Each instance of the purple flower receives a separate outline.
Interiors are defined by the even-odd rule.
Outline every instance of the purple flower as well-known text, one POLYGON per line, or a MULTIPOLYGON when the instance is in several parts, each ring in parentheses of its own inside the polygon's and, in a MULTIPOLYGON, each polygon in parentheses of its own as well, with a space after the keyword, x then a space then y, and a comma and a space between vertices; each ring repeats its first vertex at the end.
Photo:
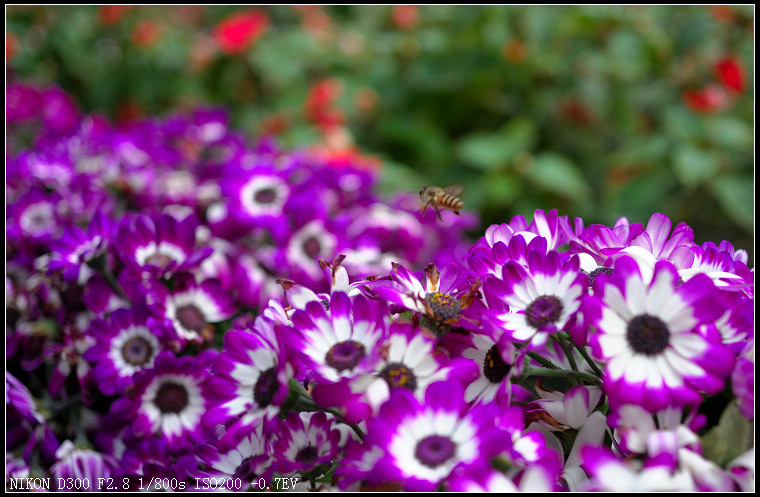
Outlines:
POLYGON ((332 463, 340 448, 341 432, 334 427, 334 419, 330 418, 323 412, 313 413, 289 413, 286 419, 280 421, 273 447, 273 452, 276 456, 275 467, 279 473, 287 475, 295 472, 306 473, 320 465, 332 463))
POLYGON ((601 225, 593 225, 577 236, 578 243, 571 241, 572 252, 589 253, 599 266, 609 266, 608 258, 615 258, 627 255, 633 258, 639 264, 641 273, 648 282, 650 278, 655 264, 658 260, 669 260, 679 269, 689 268, 693 264, 694 232, 686 223, 679 223, 671 233, 672 223, 668 217, 660 213, 655 213, 650 218, 645 230, 641 224, 628 225, 627 219, 621 218, 613 230, 601 225))
POLYGON ((575 257, 563 264, 560 255, 553 250, 547 254, 537 250, 528 251, 526 267, 512 260, 501 267, 502 279, 490 276, 484 284, 484 293, 488 307, 492 310, 489 314, 496 327, 516 341, 529 342, 532 347, 539 347, 546 343, 549 335, 566 329, 572 322, 574 315, 580 306, 582 296, 586 293, 586 276, 579 270, 579 261, 575 257), (506 304, 509 310, 503 310, 506 304))
POLYGON ((41 100, 41 115, 42 121, 49 130, 56 133, 65 134, 73 133, 79 125, 80 119, 80 115, 73 98, 62 90, 55 88, 50 88, 42 93, 41 100))
POLYGON ((738 400, 738 407, 740 412, 749 419, 754 419, 754 372, 755 368, 754 349, 754 339, 752 339, 745 347, 737 359, 736 364, 731 377, 731 384, 734 394, 738 400))
POLYGON ((432 491, 458 467, 486 462, 500 451, 509 442, 509 436, 494 424, 497 409, 494 404, 483 404, 470 409, 464 400, 462 388, 453 382, 440 382, 428 386, 424 401, 420 401, 406 389, 394 389, 391 393, 390 400, 381 407, 379 415, 367 421, 367 433, 364 442, 367 446, 380 448, 384 454, 364 477, 370 484, 382 481, 399 483, 406 491, 432 491))
MULTIPOLYGON (((288 382, 294 373, 276 342, 272 343, 274 322, 268 317, 261 316, 256 320, 252 330, 233 330, 226 332, 224 340, 224 348, 216 360, 215 365, 216 373, 209 382, 213 403, 206 411, 203 417, 203 424, 212 429, 220 425, 227 425, 228 432, 245 433, 263 419, 266 423, 276 417, 288 394, 288 382)), ((224 441, 234 441, 231 436, 224 441)), ((231 447, 221 446, 226 451, 231 447)))
POLYGON ((303 278, 309 282, 318 282, 323 274, 318 262, 321 259, 331 259, 336 256, 339 245, 339 239, 337 235, 329 230, 322 220, 316 219, 308 223, 292 234, 284 250, 287 261, 294 273, 294 279, 303 278))
POLYGON ((30 190, 9 207, 7 215, 7 226, 6 231, 8 242, 13 243, 25 244, 30 243, 47 244, 52 239, 59 237, 61 232, 61 215, 60 208, 61 196, 54 192, 47 194, 40 189, 35 188, 30 190))
POLYGON ((148 314, 145 309, 137 307, 130 309, 118 309, 112 312, 107 319, 97 319, 92 322, 90 331, 94 343, 84 354, 84 358, 94 364, 92 376, 97 382, 101 391, 107 395, 120 395, 132 384, 134 375, 140 371, 152 368, 158 355, 164 350, 170 347, 173 336, 170 330, 160 326, 148 326, 148 314))
POLYGON ((208 433, 201 428, 201 417, 211 406, 206 381, 208 374, 206 370, 218 353, 213 350, 206 350, 197 357, 188 356, 177 358, 169 351, 164 351, 159 354, 152 369, 143 369, 134 376, 134 389, 131 399, 121 398, 112 404, 112 412, 117 416, 131 420, 132 434, 139 439, 150 439, 157 436, 164 439, 171 445, 206 441, 208 433))
POLYGON ((621 492, 682 491, 695 491, 696 489, 691 478, 685 470, 676 470, 666 465, 643 465, 638 461, 626 461, 618 458, 608 448, 588 446, 581 450, 583 467, 590 477, 590 481, 579 490, 584 491, 621 492))
POLYGON ((119 225, 115 244, 124 262, 138 271, 147 273, 156 278, 173 275, 178 272, 192 270, 214 251, 212 247, 195 250, 195 234, 199 220, 194 216, 190 216, 181 221, 165 213, 157 217, 141 216, 129 216, 119 225))
POLYGON ((553 483, 553 476, 543 466, 537 465, 528 468, 522 473, 517 481, 485 464, 479 464, 456 469, 447 483, 447 488, 454 492, 476 492, 480 493, 491 492, 503 493, 530 492, 545 493, 556 491, 556 487, 553 483))
POLYGON ((174 289, 170 293, 162 292, 162 302, 167 325, 173 327, 181 341, 199 342, 204 341, 211 342, 215 333, 212 323, 218 323, 232 317, 236 310, 232 296, 224 290, 218 280, 205 280, 198 284, 193 277, 188 275, 175 278, 174 289))
POLYGON ((733 368, 734 358, 729 349, 722 345, 718 333, 699 334, 699 325, 716 320, 724 311, 715 295, 715 287, 706 275, 698 275, 679 286, 679 277, 673 264, 663 260, 656 264, 651 282, 643 277, 636 261, 629 257, 621 257, 616 261, 612 275, 602 275, 595 280, 594 294, 584 300, 584 313, 599 331, 591 335, 590 342, 595 357, 606 362, 603 387, 612 405, 638 404, 653 412, 669 406, 681 406, 701 403, 701 392, 716 393, 723 388, 725 379, 733 368))
POLYGON ((6 87, 6 118, 8 124, 26 121, 31 119, 37 116, 41 109, 42 103, 42 95, 41 91, 34 87, 22 84, 12 84, 6 87))
POLYGON ((706 421, 704 415, 698 415, 693 411, 684 416, 684 410, 677 408, 667 408, 652 415, 638 405, 628 404, 618 407, 609 417, 609 424, 615 428, 615 438, 621 453, 625 455, 636 454, 647 454, 651 456, 662 454, 663 449, 668 450, 671 462, 676 462, 681 448, 697 452, 701 452, 700 442, 696 432, 702 428, 706 421), (670 446, 662 443, 664 439, 669 439, 670 446))
POLYGON ((320 302, 309 302, 303 310, 296 310, 292 315, 293 328, 283 328, 290 336, 286 343, 290 350, 307 371, 311 372, 320 383, 332 384, 353 379, 363 374, 369 374, 374 371, 375 364, 380 360, 379 350, 387 329, 387 320, 381 303, 369 300, 360 294, 352 298, 342 292, 336 292, 331 297, 329 304, 329 313, 320 302))
POLYGON ((394 281, 390 284, 373 286, 374 292, 401 308, 417 312, 428 320, 422 324, 431 328, 435 334, 442 336, 449 332, 452 326, 469 326, 466 321, 474 321, 466 310, 474 303, 481 281, 469 282, 461 270, 456 265, 448 265, 441 273, 432 262, 425 268, 425 279, 420 278, 401 265, 394 263, 391 276, 394 281))
POLYGON ((466 336, 455 334, 449 334, 442 340, 442 345, 453 353, 454 357, 461 357, 471 360, 478 368, 478 373, 474 380, 468 383, 465 393, 465 401, 472 403, 492 402, 494 399, 503 400, 504 405, 508 405, 514 400, 526 401, 530 399, 530 393, 521 387, 512 383, 514 379, 519 379, 523 371, 524 356, 506 336, 497 342, 487 334, 473 332, 466 336))
POLYGON ((418 399, 422 399, 429 384, 441 381, 451 381, 466 384, 476 377, 476 366, 472 361, 462 358, 449 360, 445 351, 436 347, 438 340, 424 333, 420 329, 405 322, 399 322, 391 325, 389 333, 381 349, 382 360, 377 363, 373 374, 361 377, 352 383, 351 388, 354 393, 362 393, 362 397, 371 405, 374 413, 388 399, 391 391, 398 388, 404 388, 414 393, 418 399))
MULTIPOLYGON (((197 455, 207 469, 205 471, 199 470, 191 473, 194 478, 212 478, 219 483, 219 489, 234 490, 247 490, 251 484, 257 485, 260 477, 269 482, 272 472, 273 452, 268 434, 263 431, 263 423, 257 423, 240 434, 240 438, 235 443, 227 442, 223 443, 211 442, 200 445, 197 449, 197 455), (221 446, 229 446, 229 450, 221 450, 221 446)), ((229 437, 230 433, 223 436, 229 437)))
POLYGON ((228 164, 226 177, 222 182, 222 191, 229 202, 228 211, 237 222, 253 228, 266 228, 272 232, 276 240, 280 241, 287 231, 287 223, 284 216, 284 208, 291 195, 291 188, 285 175, 280 172, 266 159, 260 158, 258 163, 252 168, 233 168, 228 164))
POLYGON ((746 262, 734 259, 733 247, 728 248, 725 244, 721 244, 722 250, 712 242, 707 242, 700 246, 691 247, 691 257, 687 255, 679 267, 679 274, 685 282, 694 275, 702 273, 708 275, 718 288, 729 290, 740 289, 751 284, 753 281, 745 281, 743 277, 746 272, 746 262))
POLYGON ((48 264, 48 273, 61 271, 65 281, 72 283, 85 281, 92 272, 87 264, 106 251, 110 242, 111 228, 109 218, 101 213, 96 215, 85 231, 76 226, 69 227, 60 239, 51 243, 51 255, 48 264))
MULTIPOLYGON (((109 481, 116 463, 110 457, 99 452, 87 449, 79 449, 69 440, 65 440, 56 453, 57 462, 50 469, 57 487, 58 482, 73 479, 82 486, 81 490, 88 491, 101 490, 96 486, 98 481, 109 481)), ((71 490, 71 488, 59 488, 59 490, 71 490)))

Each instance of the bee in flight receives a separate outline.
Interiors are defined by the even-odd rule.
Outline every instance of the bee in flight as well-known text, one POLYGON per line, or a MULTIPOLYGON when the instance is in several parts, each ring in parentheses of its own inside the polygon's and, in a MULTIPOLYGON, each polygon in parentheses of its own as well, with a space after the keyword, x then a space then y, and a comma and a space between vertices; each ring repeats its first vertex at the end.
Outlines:
POLYGON ((452 210, 456 215, 460 215, 459 211, 464 208, 464 202, 458 196, 462 193, 463 187, 459 185, 453 185, 445 188, 441 188, 434 186, 424 186, 419 190, 419 194, 422 205, 420 213, 424 214, 429 204, 435 208, 438 218, 442 221, 440 208, 452 210))

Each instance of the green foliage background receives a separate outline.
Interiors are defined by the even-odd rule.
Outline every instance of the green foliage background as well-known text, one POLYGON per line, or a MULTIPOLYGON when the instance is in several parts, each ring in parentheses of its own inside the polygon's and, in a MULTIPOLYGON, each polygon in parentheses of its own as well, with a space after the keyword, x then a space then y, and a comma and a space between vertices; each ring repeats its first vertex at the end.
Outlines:
POLYGON ((116 116, 126 103, 148 114, 164 114, 206 103, 228 107, 234 125, 252 137, 260 135, 275 118, 286 125, 277 138, 286 147, 304 146, 322 141, 319 128, 304 115, 304 102, 313 84, 331 77, 341 82, 341 91, 333 105, 345 115, 344 125, 360 149, 383 160, 382 187, 387 192, 416 190, 423 184, 463 184, 466 207, 480 212, 484 226, 507 221, 515 214, 531 216, 534 209, 559 209, 561 215, 580 216, 587 223, 612 224, 621 215, 633 222, 646 222, 653 212, 664 212, 675 222, 685 221, 696 230, 697 242, 728 240, 750 252, 750 266, 754 265, 754 6, 731 6, 718 11, 706 6, 421 6, 409 26, 400 25, 391 6, 330 6, 305 13, 288 6, 250 7, 204 7, 142 6, 129 10, 117 23, 106 25, 94 6, 52 6, 44 7, 7 7, 6 40, 13 36, 16 50, 6 65, 9 82, 55 83, 75 96, 82 110, 116 116), (708 113, 695 112, 684 103, 682 92, 716 82, 714 63, 726 56, 739 57, 747 70, 747 91, 731 95, 724 108, 708 113), (241 54, 208 53, 214 27, 229 14, 251 8, 267 12, 271 22, 265 32, 241 54), (160 33, 153 43, 135 44, 135 31, 148 23, 160 33))

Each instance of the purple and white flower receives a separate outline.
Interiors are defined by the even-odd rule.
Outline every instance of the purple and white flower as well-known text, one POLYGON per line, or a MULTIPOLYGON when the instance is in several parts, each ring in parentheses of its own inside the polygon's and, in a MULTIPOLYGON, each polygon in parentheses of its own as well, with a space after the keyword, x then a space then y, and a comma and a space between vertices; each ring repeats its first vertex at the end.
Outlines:
POLYGON ((563 330, 571 324, 586 292, 587 276, 580 271, 578 258, 574 257, 562 264, 560 254, 552 250, 547 254, 534 250, 527 254, 527 267, 512 261, 506 263, 501 269, 502 279, 490 275, 484 284, 485 301, 492 310, 489 314, 495 326, 516 341, 529 342, 532 347, 539 347, 546 343, 549 335, 563 330))
POLYGON ((414 393, 418 399, 422 399, 428 386, 434 382, 447 381, 463 384, 469 383, 476 375, 476 366, 472 361, 462 358, 449 359, 444 351, 437 348, 437 341, 409 323, 399 322, 391 325, 387 338, 381 348, 382 359, 376 365, 374 374, 360 377, 350 385, 353 393, 363 393, 362 397, 372 406, 373 412, 377 413, 378 408, 389 398, 391 391, 397 388, 404 388, 414 393))
POLYGON ((468 359, 478 367, 478 374, 467 386, 465 392, 465 400, 470 403, 479 403, 490 402, 495 399, 504 401, 505 405, 509 405, 512 400, 528 401, 531 393, 520 386, 513 384, 513 380, 519 379, 523 372, 524 356, 515 346, 513 342, 505 337, 497 342, 488 334, 472 332, 468 335, 448 334, 442 341, 442 345, 456 357, 460 357, 468 359))
POLYGON ((93 344, 84 354, 85 359, 94 364, 92 374, 100 389, 105 395, 120 395, 132 384, 134 375, 140 371, 152 368, 158 355, 172 346, 173 334, 170 329, 155 324, 149 327, 148 322, 148 312, 143 308, 136 307, 129 309, 118 309, 112 312, 107 319, 97 319, 92 322, 90 331, 93 344))
MULTIPOLYGON (((212 403, 203 416, 203 424, 211 429, 221 425, 227 426, 227 433, 248 433, 249 428, 261 422, 268 422, 276 417, 288 394, 288 381, 293 375, 293 370, 280 350, 278 344, 270 342, 275 332, 266 330, 274 327, 274 321, 261 315, 255 322, 252 330, 233 330, 226 332, 224 348, 216 360, 215 367, 216 373, 209 381, 212 403)), ((224 442, 232 440, 231 436, 225 437, 224 442)), ((222 444, 221 448, 226 451, 230 448, 222 444)))
POLYGON ((697 275, 681 286, 675 266, 667 261, 660 261, 655 266, 651 281, 642 275, 639 264, 628 256, 615 260, 613 274, 599 276, 595 282, 595 293, 584 301, 584 313, 598 330, 590 338, 592 350, 595 357, 606 362, 602 386, 612 405, 638 404, 653 412, 672 406, 681 406, 701 403, 701 392, 716 393, 722 389, 726 378, 732 370, 734 358, 729 349, 722 344, 718 333, 699 333, 700 325, 716 319, 724 312, 711 281, 706 275, 697 275))
POLYGON ((322 412, 304 412, 300 413, 289 413, 286 419, 280 421, 273 447, 275 458, 274 466, 279 473, 287 475, 299 472, 303 474, 312 470, 321 465, 331 463, 340 449, 341 432, 335 428, 333 418, 322 412))
MULTIPOLYGON (((116 464, 109 456, 93 450, 76 448, 70 440, 65 440, 56 453, 57 462, 50 469, 57 487, 60 482, 70 481, 82 486, 76 490, 91 491, 98 490, 97 481, 112 481, 111 475, 116 464)), ((71 488, 58 488, 58 490, 71 490, 71 488)))
POLYGON ((304 310, 296 310, 292 316, 293 328, 284 328, 290 335, 287 345, 306 371, 310 371, 319 382, 331 384, 353 379, 360 375, 373 373, 375 365, 380 359, 380 350, 388 325, 384 306, 380 302, 372 301, 361 295, 350 297, 342 292, 335 292, 329 300, 329 312, 321 302, 308 302, 304 310))
POLYGON ((112 404, 111 412, 118 417, 131 419, 131 432, 136 438, 147 440, 156 437, 163 439, 171 446, 183 446, 189 443, 206 441, 208 434, 201 426, 201 417, 211 406, 210 396, 207 386, 208 369, 218 353, 214 350, 207 350, 194 357, 186 356, 177 358, 171 351, 164 351, 157 355, 153 369, 143 369, 134 376, 134 390, 131 398, 121 398, 112 404))
MULTIPOLYGON (((259 479, 270 480, 273 471, 272 467, 273 457, 270 436, 263 430, 263 423, 257 423, 239 434, 239 440, 234 444, 226 441, 221 444, 214 442, 208 442, 201 445, 197 448, 197 455, 207 469, 191 473, 196 478, 212 478, 218 488, 222 490, 246 490, 253 484, 257 489, 259 479), (229 446, 229 450, 222 450, 219 446, 229 446)), ((229 432, 222 437, 230 437, 229 432)))
POLYGON ((167 324, 175 330, 180 340, 193 342, 212 341, 214 334, 214 328, 213 323, 218 323, 232 317, 236 310, 232 296, 222 288, 221 284, 218 280, 210 279, 197 283, 192 276, 176 278, 173 291, 164 294, 163 305, 167 324))
POLYGON ((120 223, 114 244, 124 262, 141 273, 146 273, 155 278, 172 276, 176 273, 195 269, 214 249, 210 247, 195 249, 195 236, 198 220, 193 214, 180 221, 167 214, 163 214, 155 218, 143 215, 127 217, 120 223))
POLYGON ((508 444, 509 435, 495 426, 496 406, 490 403, 469 408, 463 397, 464 390, 455 383, 439 382, 429 386, 423 401, 418 400, 411 392, 402 388, 392 390, 389 401, 381 406, 379 415, 367 422, 367 433, 364 442, 368 446, 381 448, 384 453, 367 477, 371 480, 378 478, 399 484, 407 491, 431 491, 445 480, 459 467, 486 462, 508 444))

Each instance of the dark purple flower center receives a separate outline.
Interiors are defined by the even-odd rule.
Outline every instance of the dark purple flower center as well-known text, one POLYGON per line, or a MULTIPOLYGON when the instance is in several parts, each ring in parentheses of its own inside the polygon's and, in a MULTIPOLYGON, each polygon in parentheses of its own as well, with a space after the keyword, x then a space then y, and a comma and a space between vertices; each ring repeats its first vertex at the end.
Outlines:
POLYGON ((366 354, 363 344, 353 340, 349 340, 335 344, 331 347, 326 356, 326 364, 340 372, 347 370, 352 370, 366 354))
POLYGON ((317 448, 310 445, 308 445, 299 450, 295 456, 295 461, 301 463, 307 464, 312 463, 317 459, 318 453, 317 448))
POLYGON ((430 468, 435 468, 443 464, 454 456, 456 448, 456 444, 448 438, 438 435, 431 435, 418 442, 415 451, 415 455, 420 463, 430 468))
POLYGON ((437 319, 444 321, 457 318, 460 314, 462 310, 460 303, 450 295, 448 293, 434 292, 428 292, 425 297, 425 300, 437 319))
POLYGON ((628 323, 626 336, 627 340, 634 352, 649 356, 654 356, 659 354, 666 349, 669 344, 670 333, 666 324, 660 318, 645 313, 634 318, 628 323))
POLYGON ((254 198, 255 202, 259 204, 270 204, 274 202, 277 197, 277 193, 275 189, 271 188, 263 188, 255 192, 254 198))
POLYGON ((525 311, 527 323, 535 329, 539 329, 550 323, 554 323, 560 318, 563 308, 561 300, 554 296, 540 296, 527 306, 525 311))
POLYGON ((253 393, 253 398, 257 405, 261 407, 266 407, 270 405, 279 386, 276 369, 274 367, 261 372, 254 386, 253 393))
POLYGON ((600 266, 593 270, 589 275, 589 286, 592 286, 595 279, 598 275, 603 274, 610 275, 613 273, 613 269, 608 267, 600 266))
POLYGON ((388 384, 391 389, 402 387, 414 392, 417 386, 416 382, 416 378, 413 372, 408 369, 404 364, 396 362, 387 365, 379 374, 388 384))
POLYGON ((245 458, 241 463, 236 469, 233 475, 234 478, 237 478, 245 482, 251 482, 257 480, 259 475, 256 471, 258 464, 255 456, 250 456, 245 458))
POLYGON ((171 381, 166 381, 161 385, 156 393, 154 403, 163 414, 172 413, 180 413, 189 405, 189 395, 187 389, 181 384, 171 381))
POLYGON ((311 258, 315 258, 320 255, 321 247, 319 240, 315 237, 311 236, 304 241, 303 245, 303 249, 306 254, 311 258))
POLYGON ((176 309, 176 319, 185 329, 199 332, 204 329, 207 325, 204 314, 194 304, 189 304, 176 309))
POLYGON ((143 336, 136 336, 129 339, 122 345, 121 354, 124 361, 131 365, 140 367, 145 366, 149 363, 153 356, 154 351, 150 343, 143 336))
POLYGON ((486 354, 484 359, 483 368, 484 374, 489 381, 493 383, 499 383, 506 377, 512 367, 505 363, 502 358, 496 345, 493 345, 486 354))

